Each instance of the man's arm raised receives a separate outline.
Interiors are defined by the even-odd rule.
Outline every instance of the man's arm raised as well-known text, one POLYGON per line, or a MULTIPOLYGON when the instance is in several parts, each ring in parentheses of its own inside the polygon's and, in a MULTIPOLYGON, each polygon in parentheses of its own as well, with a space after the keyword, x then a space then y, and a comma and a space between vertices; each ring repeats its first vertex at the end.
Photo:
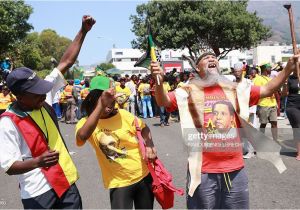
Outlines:
POLYGON ((296 67, 296 62, 298 66, 299 65, 299 61, 300 53, 289 58, 288 62, 286 66, 278 75, 278 76, 273 79, 265 85, 260 88, 260 98, 264 98, 267 97, 272 96, 273 93, 281 87, 292 72, 295 71, 296 67))
POLYGON ((163 75, 164 77, 163 71, 160 67, 158 62, 151 62, 151 63, 150 67, 152 76, 155 80, 156 81, 155 90, 155 95, 156 101, 159 106, 168 107, 169 107, 172 105, 169 97, 163 88, 163 75), (160 79, 160 81, 159 81, 161 85, 156 85, 158 84, 157 79, 160 79))
POLYGON ((87 33, 87 32, 91 30, 96 21, 90 16, 89 15, 85 15, 82 19, 82 25, 80 30, 73 41, 67 49, 61 59, 57 67, 63 75, 73 64, 74 64, 77 58, 84 40, 87 33))

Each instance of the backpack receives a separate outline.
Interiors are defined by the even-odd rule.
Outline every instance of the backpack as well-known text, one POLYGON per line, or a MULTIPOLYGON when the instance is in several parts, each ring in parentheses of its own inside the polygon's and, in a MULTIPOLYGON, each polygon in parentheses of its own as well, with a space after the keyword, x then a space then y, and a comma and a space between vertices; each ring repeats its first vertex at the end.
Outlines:
MULTIPOLYGON (((162 209, 168 209, 173 207, 174 205, 174 193, 176 192, 177 194, 182 196, 185 192, 181 189, 178 189, 173 185, 172 180, 172 175, 166 169, 158 158, 156 158, 152 163, 148 162, 147 161, 147 166, 151 175, 153 180, 152 185, 152 190, 155 197, 159 204, 161 205, 162 209)), ((143 157, 145 160, 145 147, 144 140, 141 134, 141 130, 138 124, 138 121, 136 117, 135 120, 135 124, 137 135, 139 146, 143 157)))

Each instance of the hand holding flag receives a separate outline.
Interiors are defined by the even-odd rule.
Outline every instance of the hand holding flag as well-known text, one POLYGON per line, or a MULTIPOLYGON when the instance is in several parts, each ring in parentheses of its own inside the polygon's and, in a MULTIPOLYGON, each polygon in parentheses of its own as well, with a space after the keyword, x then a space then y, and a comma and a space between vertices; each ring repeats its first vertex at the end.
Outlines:
MULTIPOLYGON (((148 43, 148 48, 146 52, 146 53, 143 54, 141 58, 139 58, 139 59, 134 66, 136 67, 137 66, 147 68, 149 68, 151 62, 157 62, 157 58, 156 54, 155 47, 152 37, 150 26, 149 22, 148 24, 148 39, 147 37, 148 43)), ((160 85, 160 79, 161 79, 159 75, 157 73, 156 78, 157 85, 160 85)))
MULTIPOLYGON (((155 47, 153 42, 151 32, 148 36, 148 41, 150 49, 150 53, 151 61, 153 62, 157 62, 156 52, 155 51, 155 47)), ((160 85, 160 81, 159 74, 158 75, 157 73, 156 78, 157 85, 160 85)))

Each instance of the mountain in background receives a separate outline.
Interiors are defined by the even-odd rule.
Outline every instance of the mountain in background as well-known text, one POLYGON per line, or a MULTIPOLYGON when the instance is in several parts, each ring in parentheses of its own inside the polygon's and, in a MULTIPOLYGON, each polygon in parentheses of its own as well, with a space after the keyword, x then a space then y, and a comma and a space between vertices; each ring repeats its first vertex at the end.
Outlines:
POLYGON ((282 6, 287 3, 291 3, 294 17, 294 21, 297 44, 300 44, 300 1, 289 1, 291 2, 285 1, 249 1, 247 10, 250 12, 256 11, 258 17, 262 18, 263 22, 266 26, 270 26, 272 31, 273 36, 267 40, 272 41, 276 41, 280 43, 286 43, 291 44, 291 36, 290 31, 288 11, 282 6))

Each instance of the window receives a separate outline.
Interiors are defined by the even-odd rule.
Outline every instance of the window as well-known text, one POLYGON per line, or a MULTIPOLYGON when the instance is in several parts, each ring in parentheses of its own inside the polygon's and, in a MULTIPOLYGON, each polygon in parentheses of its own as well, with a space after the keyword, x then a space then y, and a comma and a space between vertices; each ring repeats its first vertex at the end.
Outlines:
POLYGON ((146 74, 147 72, 147 70, 140 70, 140 73, 143 74, 143 73, 146 74))
POLYGON ((123 52, 115 52, 115 55, 123 55, 123 52))
POLYGON ((275 55, 272 55, 271 58, 271 62, 274 63, 275 63, 275 55))
POLYGON ((123 60, 120 58, 114 58, 114 61, 117 62, 121 62, 123 60))

